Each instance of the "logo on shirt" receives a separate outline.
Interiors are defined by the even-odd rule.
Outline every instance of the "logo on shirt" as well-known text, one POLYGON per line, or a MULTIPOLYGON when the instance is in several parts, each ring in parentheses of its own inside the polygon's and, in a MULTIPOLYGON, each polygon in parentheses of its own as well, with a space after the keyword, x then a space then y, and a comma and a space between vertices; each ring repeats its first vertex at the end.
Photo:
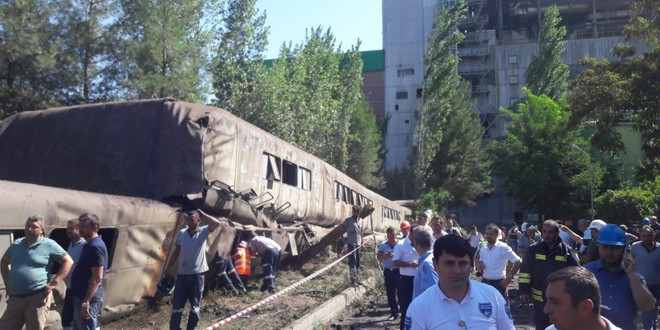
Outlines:
POLYGON ((505 306, 505 311, 509 318, 512 319, 513 319, 510 309, 510 307, 509 303, 506 303, 505 306))
POLYGON ((486 317, 490 317, 491 316, 493 311, 491 303, 490 302, 488 303, 479 303, 479 309, 483 315, 484 314, 486 317))

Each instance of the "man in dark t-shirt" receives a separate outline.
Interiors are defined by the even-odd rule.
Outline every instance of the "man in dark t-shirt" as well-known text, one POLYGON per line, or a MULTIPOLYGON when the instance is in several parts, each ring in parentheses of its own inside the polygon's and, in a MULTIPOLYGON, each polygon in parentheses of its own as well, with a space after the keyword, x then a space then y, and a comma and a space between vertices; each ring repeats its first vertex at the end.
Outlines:
POLYGON ((71 292, 73 295, 74 319, 74 328, 81 329, 95 329, 100 327, 98 320, 98 316, 103 304, 103 290, 102 281, 107 269, 108 251, 102 237, 98 235, 99 225, 99 219, 95 214, 89 213, 85 213, 79 217, 78 222, 80 236, 84 238, 86 242, 82 249, 81 254, 72 276, 72 285, 71 292))

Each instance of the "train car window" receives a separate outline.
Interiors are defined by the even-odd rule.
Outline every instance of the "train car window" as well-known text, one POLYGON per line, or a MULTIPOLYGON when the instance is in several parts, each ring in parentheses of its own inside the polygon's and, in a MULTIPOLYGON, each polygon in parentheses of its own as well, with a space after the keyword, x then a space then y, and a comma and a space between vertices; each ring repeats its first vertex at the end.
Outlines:
POLYGON ((289 185, 298 187, 298 166, 295 164, 291 162, 287 161, 283 161, 282 166, 282 182, 289 185))
MULTIPOLYGON (((51 230, 48 237, 58 243, 64 250, 67 250, 70 243, 70 239, 68 237, 66 233, 66 228, 58 228, 51 230)), ((50 270, 51 274, 56 274, 59 270, 60 264, 56 262, 52 266, 50 270)))
POLYGON ((343 197, 343 185, 337 181, 335 181, 335 198, 338 200, 343 200, 342 195, 343 197))
POLYGON ((349 204, 353 204, 353 198, 351 190, 349 187, 344 186, 344 202, 348 203, 349 204))
POLYGON ((112 266, 117 239, 119 232, 117 228, 100 228, 98 233, 102 238, 105 244, 108 251, 108 270, 110 270, 112 266))
POLYGON ((281 170, 281 162, 279 158, 275 156, 271 155, 267 153, 264 153, 262 159, 263 157, 263 164, 265 171, 261 171, 264 175, 263 177, 269 180, 274 181, 281 181, 281 174, 280 176, 281 170))
POLYGON ((301 167, 299 167, 299 186, 301 189, 311 191, 311 171, 305 168, 301 167))
MULTIPOLYGON (((13 232, 11 231, 3 231, 1 232, 0 233, 0 250, 3 251, 2 253, 7 250, 14 240, 13 232)), ((5 285, 3 280, 1 276, 0 277, 0 289, 4 289, 5 285)))

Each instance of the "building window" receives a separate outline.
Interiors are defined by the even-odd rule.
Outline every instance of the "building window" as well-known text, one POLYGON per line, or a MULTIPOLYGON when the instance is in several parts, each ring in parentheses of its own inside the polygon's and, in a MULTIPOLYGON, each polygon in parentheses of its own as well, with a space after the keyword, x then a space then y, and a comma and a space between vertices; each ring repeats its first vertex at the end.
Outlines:
POLYGON ((509 83, 510 85, 514 85, 518 84, 518 77, 517 75, 513 75, 509 77, 509 83))
POLYGON ((414 69, 410 68, 406 69, 398 69, 397 72, 397 76, 399 77, 403 77, 407 75, 414 75, 414 69))
POLYGON ((418 88, 416 91, 417 95, 417 98, 422 98, 423 93, 423 89, 422 88, 418 88))
POLYGON ((511 64, 517 64, 517 55, 509 55, 508 58, 508 63, 511 64))
POLYGON ((409 120, 405 120, 405 124, 408 124, 409 122, 409 120))
POLYGON ((405 91, 401 92, 397 92, 396 95, 396 99, 407 99, 408 97, 408 93, 405 91))
POLYGON ((395 104, 395 110, 399 110, 399 108, 398 104, 395 104))

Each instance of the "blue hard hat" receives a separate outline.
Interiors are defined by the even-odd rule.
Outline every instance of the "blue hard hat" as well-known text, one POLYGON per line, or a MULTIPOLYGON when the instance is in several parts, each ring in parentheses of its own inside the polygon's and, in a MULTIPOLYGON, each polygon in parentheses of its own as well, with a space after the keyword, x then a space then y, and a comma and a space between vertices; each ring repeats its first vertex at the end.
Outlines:
POLYGON ((163 277, 157 284, 157 291, 163 295, 168 295, 172 294, 173 291, 175 286, 175 282, 176 280, 174 276, 170 275, 163 277))
POLYGON ((643 217, 642 224, 642 225, 646 225, 650 224, 650 219, 646 217, 644 219, 643 217))
POLYGON ((618 246, 625 246, 627 242, 625 233, 619 226, 612 224, 608 224, 600 230, 598 235, 597 242, 600 244, 618 246))

